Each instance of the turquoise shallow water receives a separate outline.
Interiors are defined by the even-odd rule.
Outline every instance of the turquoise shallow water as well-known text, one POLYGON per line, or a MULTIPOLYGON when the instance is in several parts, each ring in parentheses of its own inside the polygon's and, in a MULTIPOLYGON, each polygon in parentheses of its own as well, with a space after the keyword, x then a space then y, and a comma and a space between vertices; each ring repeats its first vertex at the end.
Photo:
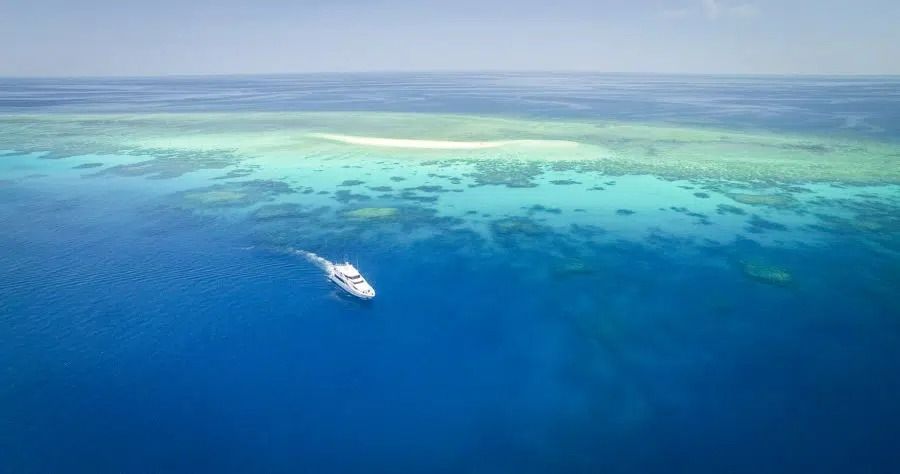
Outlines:
POLYGON ((896 79, 431 74, 148 79, 0 80, 0 371, 0 470, 14 472, 416 472, 893 472, 900 415, 895 401, 900 389, 900 201, 896 79), (298 250, 356 261, 379 295, 364 304, 341 295, 298 250), (319 133, 456 143, 518 141, 485 149, 420 149, 351 144, 320 138, 319 133))

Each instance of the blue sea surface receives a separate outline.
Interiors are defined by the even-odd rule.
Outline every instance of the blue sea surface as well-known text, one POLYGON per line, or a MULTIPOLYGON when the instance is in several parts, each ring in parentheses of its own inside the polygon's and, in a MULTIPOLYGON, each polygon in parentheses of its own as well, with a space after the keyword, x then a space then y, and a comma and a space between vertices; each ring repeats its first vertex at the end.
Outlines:
POLYGON ((875 137, 897 141, 900 136, 900 80, 897 76, 731 76, 563 73, 522 73, 361 73, 254 76, 79 78, 0 78, 0 113, 63 112, 316 111, 376 111, 504 114, 555 119, 596 118, 643 121, 668 121, 685 124, 723 125, 776 130, 875 137))
MULTIPOLYGON (((854 198, 866 220, 851 229, 811 208, 792 211, 739 204, 755 222, 726 243, 715 233, 717 216, 685 217, 694 239, 659 230, 646 239, 627 235, 648 211, 598 207, 616 224, 597 229, 585 218, 560 231, 549 222, 578 213, 527 201, 522 216, 487 216, 490 239, 424 200, 400 209, 416 217, 385 234, 304 208, 305 217, 284 221, 237 209, 187 209, 177 200, 206 182, 135 177, 88 178, 73 165, 107 159, 93 156, 52 160, 0 149, 0 472, 336 472, 508 472, 623 473, 898 472, 900 428, 900 193, 895 182, 858 190, 840 183, 818 184, 838 193, 882 196, 854 198), (361 302, 342 294, 297 249, 338 260, 347 253, 379 292, 375 301, 361 302), (775 274, 760 275, 755 261, 777 262, 775 274), (330 226, 347 231, 331 241, 318 234, 330 226), (822 219, 795 225, 787 219, 822 219)), ((61 79, 0 79, 0 116, 175 112, 356 111, 476 114, 547 120, 585 118, 839 136, 896 144, 900 136, 900 78, 828 78, 438 73, 433 74, 61 79)), ((640 177, 604 176, 609 195, 648 185, 640 177)), ((539 183, 565 194, 572 182, 556 176, 557 184, 539 183)), ((345 164, 340 175, 370 181, 345 164)), ((471 207, 486 216, 489 203, 472 200, 471 207)), ((693 186, 667 178, 657 186, 693 186)), ((653 208, 673 205, 660 198, 653 208)))

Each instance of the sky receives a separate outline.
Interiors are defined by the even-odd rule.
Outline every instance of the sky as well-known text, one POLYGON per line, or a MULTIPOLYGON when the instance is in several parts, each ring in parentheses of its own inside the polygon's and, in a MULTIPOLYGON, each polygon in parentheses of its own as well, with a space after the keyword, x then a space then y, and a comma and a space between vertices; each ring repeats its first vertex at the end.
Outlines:
POLYGON ((623 72, 775 74, 900 74, 900 0, 450 0, 446 1, 414 0, 0 0, 0 76, 66 76, 282 73, 363 71, 468 71, 535 70, 623 72))

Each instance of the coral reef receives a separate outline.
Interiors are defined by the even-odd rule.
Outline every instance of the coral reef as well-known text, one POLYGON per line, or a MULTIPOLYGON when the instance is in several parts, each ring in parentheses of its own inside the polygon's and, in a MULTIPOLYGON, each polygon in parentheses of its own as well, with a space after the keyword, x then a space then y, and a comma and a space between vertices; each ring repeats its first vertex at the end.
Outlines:
POLYGON ((768 206, 778 208, 783 208, 796 205, 797 201, 791 195, 786 193, 780 194, 758 194, 736 193, 730 193, 726 195, 733 200, 740 203, 757 206, 768 206))
POLYGON ((785 268, 762 261, 742 260, 740 263, 740 267, 744 275, 754 280, 771 285, 784 286, 791 284, 793 280, 792 274, 785 268))
POLYGON ((178 192, 171 197, 177 205, 200 209, 207 208, 244 207, 274 199, 276 196, 296 192, 289 185, 281 181, 259 180, 232 182, 178 192))
POLYGON ((398 208, 390 207, 368 207, 366 208, 361 208, 345 211, 342 214, 346 217, 357 219, 384 219, 393 217, 397 215, 398 208))

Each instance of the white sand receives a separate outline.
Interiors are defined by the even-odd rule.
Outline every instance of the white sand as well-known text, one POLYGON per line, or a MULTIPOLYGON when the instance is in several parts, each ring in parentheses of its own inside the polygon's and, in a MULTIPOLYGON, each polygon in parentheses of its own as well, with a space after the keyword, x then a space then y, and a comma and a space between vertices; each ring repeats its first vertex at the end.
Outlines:
POLYGON ((356 145, 401 148, 426 149, 479 149, 492 148, 510 145, 563 146, 576 146, 576 142, 557 140, 509 140, 487 141, 454 141, 438 140, 404 139, 359 136, 323 133, 311 134, 318 138, 356 145))

